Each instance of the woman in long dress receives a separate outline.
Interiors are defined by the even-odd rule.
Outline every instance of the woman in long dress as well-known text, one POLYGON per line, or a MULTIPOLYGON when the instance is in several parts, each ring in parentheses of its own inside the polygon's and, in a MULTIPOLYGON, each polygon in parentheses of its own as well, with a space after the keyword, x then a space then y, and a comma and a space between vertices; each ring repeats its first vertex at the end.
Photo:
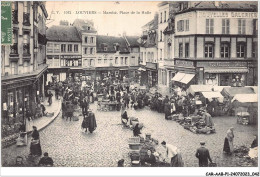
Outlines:
POLYGON ((233 153, 234 148, 233 143, 234 135, 234 131, 233 133, 234 128, 232 126, 227 132, 227 136, 225 138, 224 144, 223 151, 229 154, 233 153))
POLYGON ((38 130, 37 132, 37 127, 33 126, 33 130, 31 143, 30 150, 30 155, 40 156, 42 155, 42 151, 40 143, 39 134, 38 130))

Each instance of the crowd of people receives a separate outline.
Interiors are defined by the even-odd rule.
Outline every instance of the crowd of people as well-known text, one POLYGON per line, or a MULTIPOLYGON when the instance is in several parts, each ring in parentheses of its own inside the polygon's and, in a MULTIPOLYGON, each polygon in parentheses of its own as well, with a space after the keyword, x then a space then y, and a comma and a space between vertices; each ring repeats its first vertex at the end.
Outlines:
MULTIPOLYGON (((180 114, 185 117, 196 114, 198 113, 199 107, 195 103, 197 98, 191 95, 187 95, 183 89, 182 92, 184 94, 179 94, 175 92, 170 96, 166 95, 165 97, 157 91, 153 94, 143 90, 122 84, 113 85, 105 83, 101 84, 95 92, 92 85, 82 87, 82 82, 66 80, 65 82, 58 82, 48 88, 45 93, 48 98, 49 105, 51 105, 53 95, 50 90, 55 90, 55 99, 62 99, 62 118, 67 121, 78 120, 78 116, 74 116, 74 112, 81 108, 83 119, 81 126, 84 131, 92 133, 97 127, 95 115, 90 108, 90 104, 97 100, 97 95, 102 94, 105 99, 117 102, 119 106, 117 110, 121 110, 121 121, 127 127, 129 122, 129 117, 127 113, 128 109, 142 109, 146 106, 149 106, 151 110, 166 114, 165 115, 165 119, 169 120, 169 116, 176 114, 180 114)), ((176 167, 180 167, 184 166, 180 150, 175 146, 164 141, 160 144, 165 148, 168 159, 169 159, 170 166, 176 167)), ((30 155, 37 156, 41 156, 42 152, 39 133, 37 127, 33 126, 32 138, 30 146, 30 155)), ((212 162, 209 151, 205 146, 205 142, 200 142, 201 147, 197 149, 195 156, 199 159, 199 166, 202 167, 209 166, 208 160, 211 164, 212 162)), ((227 135, 224 140, 224 144, 223 151, 230 155, 234 150, 233 144, 234 136, 233 128, 229 128, 227 135)), ((203 114, 206 124, 213 126, 213 124, 210 113, 214 113, 214 108, 215 102, 207 105, 206 110, 203 114)), ((148 149, 143 162, 151 165, 149 166, 156 166, 156 161, 151 149, 148 149)), ((52 166, 54 162, 45 151, 44 156, 40 161, 38 165, 48 166, 52 166)), ((143 124, 138 122, 132 126, 133 136, 140 136, 142 133, 143 124)), ((124 160, 122 159, 118 162, 118 166, 124 166, 124 160)), ((257 141, 254 141, 252 146, 257 146, 257 141)), ((21 130, 23 133, 25 130, 21 130)))

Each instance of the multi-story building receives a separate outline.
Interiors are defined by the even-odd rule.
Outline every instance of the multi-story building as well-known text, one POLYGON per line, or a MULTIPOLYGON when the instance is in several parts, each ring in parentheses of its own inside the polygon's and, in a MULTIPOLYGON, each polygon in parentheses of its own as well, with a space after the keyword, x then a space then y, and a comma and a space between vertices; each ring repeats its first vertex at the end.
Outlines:
POLYGON ((156 14, 153 20, 152 20, 142 27, 141 45, 140 50, 140 65, 142 66, 140 70, 141 72, 141 85, 146 85, 149 87, 153 87, 157 85, 158 83, 158 53, 157 55, 158 49, 157 45, 158 43, 158 14, 156 14))
POLYGON ((167 34, 172 34, 172 30, 173 29, 167 28, 172 26, 171 24, 169 27, 169 19, 171 19, 174 11, 175 9, 175 2, 171 2, 165 1, 158 4, 159 9, 158 22, 158 88, 161 93, 169 93, 169 71, 168 73, 169 67, 172 69, 171 58, 169 62, 169 52, 172 56, 173 51, 172 53, 171 49, 172 51, 174 47, 172 44, 173 39, 173 35, 169 35, 167 34), (168 51, 168 44, 169 46, 170 51, 168 51), (165 66, 165 62, 167 62, 166 64, 165 66), (166 35, 163 34, 165 33, 166 35))
POLYGON ((63 81, 69 77, 69 73, 71 73, 72 77, 79 72, 82 73, 83 68, 82 65, 82 43, 79 35, 77 31, 76 27, 72 26, 61 25, 59 26, 53 26, 47 29, 47 41, 48 39, 47 45, 46 58, 48 66, 47 82, 51 82, 55 80, 58 81, 63 81))
POLYGON ((2 137, 19 132, 17 127, 19 122, 25 123, 26 119, 25 113, 28 109, 34 114, 36 110, 36 103, 39 103, 40 97, 44 96, 44 89, 46 78, 46 74, 47 66, 45 62, 46 29, 46 20, 48 15, 45 6, 45 2, 23 1, 12 2, 12 14, 13 44, 9 46, 2 46, 1 54, 2 60, 1 76, 2 96, 2 137))
POLYGON ((111 36, 107 36, 97 35, 97 52, 96 73, 96 79, 101 80, 109 76, 117 80, 124 81, 124 79, 128 79, 130 82, 129 78, 134 78, 136 74, 135 72, 138 68, 136 67, 140 64, 138 63, 139 57, 139 46, 137 42, 138 37, 126 36, 124 35, 120 37, 111 36))
POLYGON ((74 28, 75 26, 77 30, 82 44, 81 43, 82 49, 81 48, 82 54, 82 60, 83 72, 79 70, 78 70, 77 74, 82 73, 82 76, 84 80, 90 78, 90 77, 94 72, 95 63, 97 59, 96 56, 97 49, 96 44, 96 40, 97 32, 95 28, 94 29, 94 25, 93 21, 88 20, 84 19, 76 19, 73 24, 74 28))
POLYGON ((175 47, 174 52, 176 76, 172 79, 183 86, 187 86, 187 84, 199 84, 227 86, 234 86, 253 85, 257 84, 257 31, 258 18, 257 7, 257 2, 181 2, 179 12, 175 14, 175 35, 174 43, 175 47))
POLYGON ((124 35, 120 37, 97 35, 97 31, 95 30, 93 22, 86 20, 76 19, 71 27, 63 21, 63 25, 50 27, 47 31, 47 62, 49 65, 48 81, 53 81, 56 77, 58 81, 62 81, 70 76, 73 78, 79 78, 93 82, 98 80, 102 80, 108 76, 112 76, 117 79, 123 81, 123 78, 135 78, 137 67, 139 64, 139 48, 138 37, 124 35))

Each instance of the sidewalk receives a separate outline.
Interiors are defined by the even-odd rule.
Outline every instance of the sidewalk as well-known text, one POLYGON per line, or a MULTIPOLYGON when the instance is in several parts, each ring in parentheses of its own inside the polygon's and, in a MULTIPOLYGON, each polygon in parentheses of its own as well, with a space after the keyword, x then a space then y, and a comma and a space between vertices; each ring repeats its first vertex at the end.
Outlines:
MULTIPOLYGON (((7 146, 3 148, 3 146, 2 145, 1 156, 2 166, 8 167, 9 166, 14 166, 16 157, 21 156, 24 160, 25 165, 29 167, 33 166, 37 163, 38 163, 40 157, 32 158, 28 156, 29 152, 30 142, 29 143, 30 138, 28 138, 27 142, 27 146, 17 147, 15 143, 16 143, 15 138, 14 141, 7 146)), ((49 106, 48 101, 46 98, 43 104, 46 108, 46 112, 50 113, 54 112, 54 114, 52 117, 48 117, 44 116, 36 119, 32 121, 26 121, 26 129, 29 134, 32 130, 32 126, 36 126, 38 130, 39 131, 40 131, 52 123, 58 116, 61 110, 61 100, 56 100, 56 99, 53 95, 53 102, 51 106, 49 106)))
MULTIPOLYGON (((26 131, 27 133, 31 133, 32 131, 32 126, 36 126, 38 130, 39 131, 45 128, 46 127, 55 120, 55 118, 59 115, 61 108, 61 100, 56 100, 55 96, 54 98, 53 96, 53 102, 51 106, 50 107, 48 103, 46 98, 43 104, 46 108, 46 112, 50 113, 54 113, 54 115, 50 117, 44 116, 36 119, 32 121, 28 121, 26 118, 26 131)), ((19 134, 17 133, 1 139, 2 148, 7 148, 12 145, 16 143, 16 139, 18 138, 19 134)))
MULTIPOLYGON (((48 101, 47 97, 43 103, 44 107, 45 105, 46 111, 44 112, 53 113, 55 114, 51 117, 44 116, 33 120, 34 121, 30 121, 26 120, 26 129, 27 133, 29 133, 33 130, 32 127, 32 126, 36 126, 38 131, 42 130, 43 129, 48 126, 51 122, 53 122, 58 115, 59 115, 61 108, 61 99, 59 100, 56 99, 55 96, 53 96, 52 99, 52 104, 50 107, 48 101)), ((52 92, 53 94, 54 95, 54 92, 52 92)))

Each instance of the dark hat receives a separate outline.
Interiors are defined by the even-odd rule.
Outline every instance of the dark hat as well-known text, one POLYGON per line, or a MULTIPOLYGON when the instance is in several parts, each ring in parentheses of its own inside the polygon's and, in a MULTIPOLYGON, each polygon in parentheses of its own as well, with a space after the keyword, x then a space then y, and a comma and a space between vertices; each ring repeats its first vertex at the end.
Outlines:
POLYGON ((164 141, 161 142, 162 145, 166 145, 166 142, 164 141))
POLYGON ((205 145, 205 141, 200 141, 201 146, 202 145, 205 145))

